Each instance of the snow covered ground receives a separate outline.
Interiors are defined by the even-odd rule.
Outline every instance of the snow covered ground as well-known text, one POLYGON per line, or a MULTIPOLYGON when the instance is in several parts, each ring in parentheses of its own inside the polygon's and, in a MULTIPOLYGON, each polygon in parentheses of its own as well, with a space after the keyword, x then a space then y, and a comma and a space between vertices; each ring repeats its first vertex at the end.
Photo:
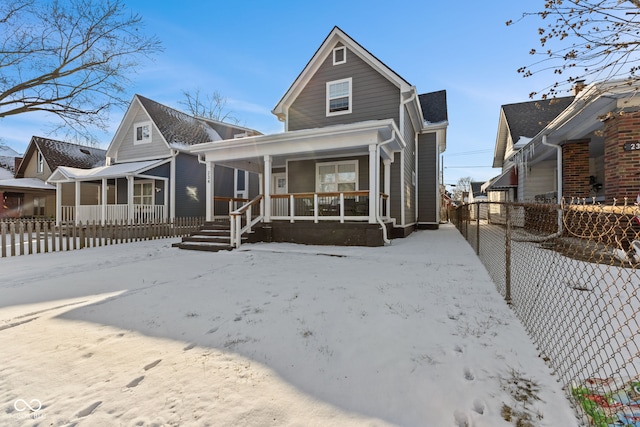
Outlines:
POLYGON ((385 248, 322 247, 287 244, 250 244, 231 252, 209 253, 171 249, 172 239, 0 259, 0 425, 55 425, 103 426, 122 425, 301 426, 573 426, 579 424, 559 384, 540 358, 516 317, 501 298, 472 249, 452 226, 446 225, 437 231, 420 231, 385 248))

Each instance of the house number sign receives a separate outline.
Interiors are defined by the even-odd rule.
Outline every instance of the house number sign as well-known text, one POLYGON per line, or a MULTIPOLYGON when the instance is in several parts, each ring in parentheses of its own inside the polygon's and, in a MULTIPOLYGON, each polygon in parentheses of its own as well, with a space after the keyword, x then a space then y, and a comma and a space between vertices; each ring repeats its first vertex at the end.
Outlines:
POLYGON ((625 143, 623 147, 624 151, 631 151, 640 150, 640 142, 635 142, 637 143, 625 143))

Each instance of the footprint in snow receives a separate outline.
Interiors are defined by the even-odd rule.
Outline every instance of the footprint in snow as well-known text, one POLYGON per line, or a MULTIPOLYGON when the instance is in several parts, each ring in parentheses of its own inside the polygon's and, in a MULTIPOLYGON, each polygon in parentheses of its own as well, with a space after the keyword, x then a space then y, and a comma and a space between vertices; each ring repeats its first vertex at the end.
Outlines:
POLYGON ((150 363, 142 368, 146 371, 153 368, 159 364, 162 360, 163 359, 159 359, 155 361, 150 363))
POLYGON ((140 383, 144 378, 144 376, 139 376, 141 377, 136 378, 126 385, 127 388, 133 388, 139 385, 140 383))
POLYGON ((457 410, 454 413, 455 426, 458 427, 471 427, 471 422, 469 416, 465 413, 461 411, 457 410))
POLYGON ((465 380, 470 381, 476 380, 472 370, 468 367, 464 369, 464 376, 465 380))
POLYGON ((484 415, 485 409, 486 411, 486 406, 484 402, 483 401, 479 399, 475 399, 473 403, 473 411, 480 415, 484 415))
POLYGON ((86 417, 94 412, 96 408, 102 404, 102 401, 97 401, 86 408, 80 411, 76 416, 78 418, 86 417))

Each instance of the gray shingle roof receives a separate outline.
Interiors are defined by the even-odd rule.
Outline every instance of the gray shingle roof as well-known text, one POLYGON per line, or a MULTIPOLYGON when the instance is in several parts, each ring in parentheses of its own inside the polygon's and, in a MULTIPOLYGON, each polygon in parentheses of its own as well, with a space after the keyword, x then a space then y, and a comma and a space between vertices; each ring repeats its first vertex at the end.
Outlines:
POLYGON ((534 138, 545 126, 555 118, 570 105, 574 98, 574 96, 549 99, 503 105, 502 107, 508 125, 512 140, 515 144, 521 137, 534 138))
POLYGON ((419 100, 425 121, 432 123, 442 122, 448 120, 446 93, 445 89, 440 91, 427 93, 419 95, 419 100))
POLYGON ((233 138, 235 134, 239 134, 248 131, 258 134, 259 133, 242 127, 206 119, 196 118, 187 114, 152 100, 140 95, 136 95, 165 139, 170 144, 193 145, 223 139, 229 139, 233 138))
POLYGON ((104 165, 106 160, 106 150, 46 138, 34 136, 31 142, 36 145, 38 149, 42 154, 47 164, 52 171, 61 166, 65 166, 83 169, 89 169, 98 166, 104 165))

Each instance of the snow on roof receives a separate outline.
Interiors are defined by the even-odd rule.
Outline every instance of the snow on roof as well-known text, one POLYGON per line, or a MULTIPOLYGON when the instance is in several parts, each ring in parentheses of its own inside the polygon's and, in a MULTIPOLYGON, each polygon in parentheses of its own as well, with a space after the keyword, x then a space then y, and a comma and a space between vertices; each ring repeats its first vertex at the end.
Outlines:
POLYGON ((0 157, 10 157, 14 158, 16 157, 20 157, 21 155, 10 147, 9 146, 0 144, 0 157))
POLYGON ((140 173, 165 162, 165 160, 153 160, 146 161, 123 163, 107 166, 102 166, 90 169, 83 169, 61 166, 54 172, 48 180, 48 182, 63 182, 71 180, 85 180, 122 177, 129 175, 133 175, 140 173))
POLYGON ((4 179, 0 180, 0 187, 9 187, 27 189, 50 190, 55 190, 56 187, 41 180, 37 178, 12 178, 10 179, 4 179))
POLYGON ((12 171, 8 169, 4 168, 0 166, 0 180, 10 179, 14 176, 12 171))

